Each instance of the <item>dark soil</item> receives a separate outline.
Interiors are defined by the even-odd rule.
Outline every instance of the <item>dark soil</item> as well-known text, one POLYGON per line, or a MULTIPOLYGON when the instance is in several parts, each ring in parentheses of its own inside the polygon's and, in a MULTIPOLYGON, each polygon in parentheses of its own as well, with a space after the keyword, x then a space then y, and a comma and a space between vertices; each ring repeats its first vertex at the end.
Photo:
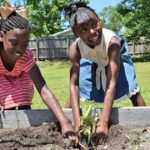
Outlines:
MULTIPOLYGON (((37 127, 33 127, 21 129, 0 129, 0 150, 81 150, 85 148, 79 147, 73 147, 72 143, 67 139, 62 137, 62 136, 55 123, 45 123, 41 126, 37 127)), ((99 145, 98 147, 90 146, 88 147, 85 141, 81 143, 90 150, 150 150, 150 133, 148 129, 129 129, 122 127, 118 125, 115 125, 110 127, 109 133, 109 137, 105 145, 99 145)))

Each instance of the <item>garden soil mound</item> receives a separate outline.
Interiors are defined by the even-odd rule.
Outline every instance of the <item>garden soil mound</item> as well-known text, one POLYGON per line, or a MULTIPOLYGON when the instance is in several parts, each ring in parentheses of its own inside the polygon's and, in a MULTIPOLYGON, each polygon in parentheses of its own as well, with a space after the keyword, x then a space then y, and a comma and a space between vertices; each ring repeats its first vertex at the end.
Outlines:
MULTIPOLYGON (((44 123, 43 125, 36 127, 32 127, 21 129, 23 128, 15 129, 0 129, 0 150, 85 150, 85 148, 81 147, 73 147, 72 143, 67 139, 62 136, 58 128, 55 123, 51 122, 53 123, 44 123)), ((109 132, 109 136, 105 145, 93 146, 94 145, 88 146, 83 138, 82 143, 88 150, 150 150, 150 131, 147 127, 147 129, 129 129, 122 127, 118 125, 114 125, 110 127, 109 132)))

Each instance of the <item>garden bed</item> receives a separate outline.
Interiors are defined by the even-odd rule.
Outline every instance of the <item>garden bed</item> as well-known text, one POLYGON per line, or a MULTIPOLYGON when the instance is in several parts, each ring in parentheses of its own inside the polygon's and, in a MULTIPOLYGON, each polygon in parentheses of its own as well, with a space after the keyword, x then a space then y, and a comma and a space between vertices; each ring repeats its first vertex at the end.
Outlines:
MULTIPOLYGON (((6 111, 1 114, 1 127, 4 129, 0 129, 0 149, 11 150, 74 150, 72 149, 79 150, 86 148, 80 147, 73 147, 72 143, 67 139, 62 137, 58 123, 56 126, 57 121, 52 113, 48 110, 25 110, 23 111, 6 111)), ((150 118, 149 110, 150 108, 146 107, 144 108, 133 108, 113 109, 111 117, 111 125, 109 131, 109 136, 105 145, 100 145, 97 147, 93 145, 88 146, 84 139, 81 140, 81 144, 87 148, 87 149, 104 150, 150 150, 150 121, 149 116, 150 118)), ((64 111, 68 119, 71 120, 72 118, 72 113, 68 109, 64 111)), ((101 111, 98 109, 97 111, 100 115, 101 111)))
MULTIPOLYGON (((0 132, 0 149, 3 150, 74 150, 72 149, 79 150, 86 149, 82 147, 73 147, 72 143, 67 139, 63 138, 60 132, 60 131, 55 124, 56 123, 50 122, 52 123, 44 123, 43 125, 36 127, 21 128, 15 129, 1 129, 0 132)), ((101 145, 97 147, 93 145, 92 146, 88 146, 83 138, 81 143, 88 149, 93 150, 123 150, 149 150, 150 148, 150 135, 149 130, 147 130, 143 128, 135 129, 131 129, 123 127, 119 125, 112 125, 110 128, 109 133, 109 137, 105 145, 101 145)))

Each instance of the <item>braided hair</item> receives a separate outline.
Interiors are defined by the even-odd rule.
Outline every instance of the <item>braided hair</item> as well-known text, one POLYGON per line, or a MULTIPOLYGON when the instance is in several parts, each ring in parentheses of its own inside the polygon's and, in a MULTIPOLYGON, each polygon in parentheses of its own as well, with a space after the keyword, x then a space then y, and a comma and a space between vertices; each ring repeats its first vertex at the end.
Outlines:
POLYGON ((3 31, 4 34, 7 34, 7 32, 15 28, 23 29, 25 28, 31 30, 29 26, 29 24, 28 20, 27 20, 14 11, 14 12, 9 15, 6 20, 1 19, 0 30, 3 31))
POLYGON ((69 17, 71 27, 74 31, 75 25, 78 25, 88 22, 91 18, 92 17, 90 13, 88 12, 91 11, 99 18, 98 16, 93 9, 86 5, 86 3, 84 2, 78 1, 80 2, 77 2, 73 3, 68 6, 67 6, 64 8, 65 12, 69 17))

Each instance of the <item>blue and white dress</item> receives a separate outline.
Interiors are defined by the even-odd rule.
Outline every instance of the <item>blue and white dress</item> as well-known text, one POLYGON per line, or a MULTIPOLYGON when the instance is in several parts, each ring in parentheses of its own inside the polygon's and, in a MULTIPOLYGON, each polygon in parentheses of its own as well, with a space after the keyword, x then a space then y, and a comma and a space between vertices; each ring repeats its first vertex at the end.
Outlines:
POLYGON ((114 33, 113 31, 106 29, 102 28, 102 39, 100 45, 96 46, 93 48, 90 47, 79 38, 76 40, 78 44, 80 51, 82 59, 80 61, 80 75, 79 79, 80 97, 83 99, 89 100, 93 100, 100 103, 104 102, 105 89, 106 85, 106 78, 107 68, 109 60, 108 55, 108 49, 109 43, 112 37, 117 37, 120 42, 121 42, 120 63, 120 67, 116 86, 116 90, 115 99, 118 99, 127 94, 130 97, 136 93, 137 92, 139 92, 139 89, 137 85, 134 67, 131 59, 129 55, 129 51, 128 46, 125 40, 120 36, 114 33))

